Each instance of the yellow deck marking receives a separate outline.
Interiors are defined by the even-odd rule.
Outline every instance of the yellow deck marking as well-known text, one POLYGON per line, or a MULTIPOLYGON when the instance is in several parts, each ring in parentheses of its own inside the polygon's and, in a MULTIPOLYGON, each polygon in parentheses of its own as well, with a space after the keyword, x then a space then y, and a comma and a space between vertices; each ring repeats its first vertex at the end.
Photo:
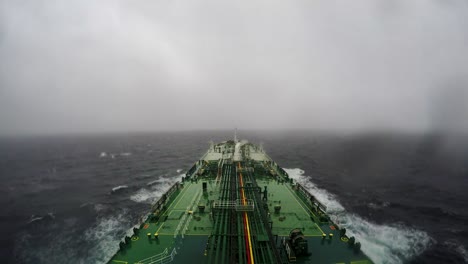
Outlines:
MULTIPOLYGON (((192 184, 190 184, 190 185, 182 190, 182 192, 184 192, 182 196, 181 197, 179 193, 179 195, 180 197, 177 202, 174 206, 173 208, 175 208, 178 204, 183 198, 187 192, 189 188, 190 188, 194 185, 192 184)), ((163 234, 159 234, 159 231, 162 228, 165 223, 164 221, 158 229, 157 229, 156 233, 158 233, 159 235, 163 235, 163 234)), ((168 210, 169 212, 172 205, 177 199, 173 200, 175 201, 170 202, 172 203, 168 206, 167 212, 168 210)), ((157 226, 159 222, 157 222, 156 221, 155 226, 157 226)))
POLYGON ((304 208, 302 204, 296 197, 290 188, 286 187, 293 198, 298 202, 301 207, 305 212, 307 214, 308 214, 308 210, 311 214, 312 212, 311 210, 307 208, 307 211, 306 208, 304 208))
MULTIPOLYGON (((305 237, 322 237, 322 235, 302 235, 305 237)), ((279 234, 279 236, 286 236, 287 237, 291 234, 287 233, 289 234, 279 234)))
POLYGON ((159 231, 165 223, 164 221, 158 229, 157 229, 156 233, 159 233, 159 231))
MULTIPOLYGON (((185 192, 180 198, 176 204, 175 204, 173 208, 175 208, 180 202, 186 194, 188 192, 188 188, 189 190, 193 185, 192 183, 189 187, 185 188, 185 192)), ((173 202, 176 202, 174 201, 169 205, 168 209, 171 208, 173 202)))
MULTIPOLYGON (((185 236, 208 236, 212 234, 209 233, 205 233, 207 234, 185 234, 185 236)), ((165 235, 172 236, 175 234, 171 233, 158 233, 159 236, 163 236, 165 235)))
MULTIPOLYGON (((307 210, 304 208, 301 202, 302 201, 299 201, 291 190, 287 187, 285 188, 288 189, 289 192, 293 197, 299 204, 303 210, 304 210, 307 215, 308 213, 308 211, 313 214, 313 212, 309 209, 307 207, 307 210)), ((314 222, 314 223, 317 227, 322 233, 323 234, 325 234, 321 228, 317 225, 318 224, 314 222)))
MULTIPOLYGON (((323 235, 304 235, 304 237, 323 237, 323 235)), ((290 234, 286 235, 289 236, 289 235, 290 234)))
POLYGON ((321 228, 315 223, 314 223, 317 227, 322 233, 323 234, 325 234, 321 228))

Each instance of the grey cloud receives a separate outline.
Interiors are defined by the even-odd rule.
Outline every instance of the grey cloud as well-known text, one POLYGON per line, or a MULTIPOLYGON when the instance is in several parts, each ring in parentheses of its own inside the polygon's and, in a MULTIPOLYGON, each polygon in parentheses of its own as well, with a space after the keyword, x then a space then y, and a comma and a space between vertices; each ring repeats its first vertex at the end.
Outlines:
POLYGON ((451 127, 468 131, 467 125, 453 125, 439 120, 449 117, 466 124, 463 105, 467 104, 467 92, 457 92, 456 100, 450 91, 456 78, 457 90, 468 90, 468 3, 462 0, 443 1, 263 1, 121 1, 2 1, 0 12, 0 134, 200 129, 229 129, 235 127, 250 129, 284 129, 288 128, 346 130, 386 129, 412 131, 436 130, 451 127), (453 103, 461 106, 444 107, 453 103))

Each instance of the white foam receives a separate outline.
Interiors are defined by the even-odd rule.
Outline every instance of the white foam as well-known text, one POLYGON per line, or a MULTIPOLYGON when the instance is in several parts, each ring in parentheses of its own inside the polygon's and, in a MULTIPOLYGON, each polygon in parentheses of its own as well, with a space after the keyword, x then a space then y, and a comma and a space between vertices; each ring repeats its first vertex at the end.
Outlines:
POLYGON ((106 209, 107 207, 106 205, 102 204, 98 204, 100 203, 96 204, 95 204, 93 208, 94 208, 95 212, 99 212, 98 213, 106 209))
POLYGON ((34 222, 39 221, 43 219, 43 217, 39 216, 37 216, 33 215, 28 223, 28 224, 34 222))
MULTIPOLYGON (((31 244, 34 236, 26 232, 20 235, 18 244, 19 252, 19 263, 27 263, 31 262, 44 263, 94 263, 103 264, 108 263, 111 257, 116 253, 119 248, 119 242, 123 239, 125 235, 132 235, 132 229, 125 228, 132 225, 133 219, 129 217, 128 210, 124 209, 117 214, 111 215, 104 218, 98 218, 95 224, 88 228, 83 232, 76 224, 78 218, 71 218, 67 219, 62 223, 66 228, 58 233, 52 232, 48 238, 48 243, 39 245, 31 244), (79 250, 78 247, 84 247, 79 250)), ((37 218, 54 218, 53 213, 49 213, 42 216, 32 216, 32 219, 37 218)))
POLYGON ((153 180, 147 183, 147 186, 149 186, 157 184, 168 184, 170 181, 167 180, 167 178, 162 177, 160 178, 159 178, 155 180, 153 180))
POLYGON ((87 202, 84 203, 79 206, 81 208, 85 207, 89 205, 91 205, 91 203, 87 202))
POLYGON ((106 157, 107 157, 107 153, 105 152, 101 152, 100 156, 101 158, 106 157))
POLYGON ((449 239, 451 240, 448 240, 443 243, 446 247, 451 248, 452 248, 459 254, 464 258, 465 262, 467 262, 468 264, 468 253, 464 246, 460 244, 457 240, 449 239))
POLYGON ((40 221, 44 219, 53 219, 51 220, 55 219, 55 214, 51 212, 50 212, 43 216, 33 215, 32 214, 30 221, 28 221, 28 224, 35 222, 40 221))
POLYGON ((177 169, 176 172, 178 173, 180 173, 184 170, 182 169, 177 169))
POLYGON ((161 196, 165 192, 176 182, 181 180, 181 178, 185 175, 181 174, 175 177, 161 177, 148 183, 146 188, 142 188, 134 194, 130 196, 130 199, 135 202, 142 203, 147 203, 151 204, 157 201, 161 196))
POLYGON ((432 238, 425 232, 397 224, 391 225, 380 225, 367 221, 361 217, 351 213, 347 212, 334 195, 323 189, 318 188, 315 184, 311 182, 310 177, 306 177, 303 170, 297 168, 295 169, 285 169, 289 176, 298 182, 311 192, 318 200, 327 206, 327 212, 334 222, 347 229, 348 236, 355 236, 357 241, 361 242, 363 252, 368 256, 376 263, 402 263, 414 256, 421 254, 432 242, 432 238))
POLYGON ((159 183, 159 180, 154 180, 149 182, 148 181, 147 186, 155 185, 153 184, 159 183))
POLYGON ((55 214, 51 212, 50 212, 46 214, 52 218, 50 219, 55 219, 55 214))
POLYGON ((119 190, 128 188, 128 186, 126 185, 122 185, 112 188, 112 192, 115 192, 119 190))
POLYGON ((367 205, 370 209, 379 210, 389 206, 391 204, 388 202, 384 202, 380 204, 378 203, 372 203, 372 202, 367 205))
POLYGON ((458 245, 458 247, 456 247, 456 251, 460 254, 461 254, 465 261, 466 262, 468 263, 468 255, 467 251, 462 245, 458 245))
POLYGON ((115 216, 100 219, 98 223, 94 226, 86 231, 84 234, 86 240, 91 242, 95 241, 95 246, 90 248, 89 252, 89 256, 93 261, 93 263, 107 263, 112 256, 116 253, 119 247, 119 243, 122 238, 121 233, 123 232, 122 227, 128 225, 123 223, 128 222, 125 216, 127 212, 124 209, 124 212, 115 216))
POLYGON ((142 203, 147 203, 151 204, 156 201, 156 199, 160 197, 161 196, 163 192, 159 192, 153 191, 143 188, 139 190, 136 193, 130 196, 130 199, 135 202, 142 203))

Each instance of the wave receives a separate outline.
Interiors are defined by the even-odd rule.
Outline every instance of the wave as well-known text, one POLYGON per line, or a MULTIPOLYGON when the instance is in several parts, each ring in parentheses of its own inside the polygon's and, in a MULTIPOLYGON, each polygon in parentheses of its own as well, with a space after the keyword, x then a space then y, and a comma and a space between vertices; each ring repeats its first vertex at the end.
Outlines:
POLYGON ((399 203, 391 203, 390 206, 392 208, 397 208, 405 210, 417 211, 420 215, 424 215, 428 217, 449 218, 454 221, 458 221, 461 223, 466 223, 468 220, 467 216, 451 209, 443 207, 431 205, 422 206, 420 205, 411 205, 399 203))
POLYGON ((134 194, 130 196, 130 200, 131 200, 138 203, 147 203, 151 204, 155 202, 157 198, 158 198, 164 193, 161 191, 153 191, 143 188, 139 190, 134 194))
POLYGON ((98 204, 94 204, 93 208, 96 213, 100 213, 100 212, 105 210, 109 207, 108 206, 103 204, 97 203, 98 204))
POLYGON ((368 202, 367 207, 374 210, 380 210, 389 206, 391 204, 388 202, 383 202, 379 203, 377 202, 375 203, 369 203, 368 202))
POLYGON ((292 178, 304 186, 321 202, 327 206, 327 212, 334 222, 347 229, 347 234, 356 237, 356 240, 360 242, 362 246, 362 251, 376 263, 403 263, 415 256, 420 254, 424 251, 433 243, 433 239, 424 231, 414 229, 400 224, 388 225, 381 225, 370 222, 355 214, 347 212, 334 195, 323 189, 318 188, 315 184, 311 182, 309 177, 305 176, 303 170, 296 168, 294 169, 284 169, 289 175, 292 178))
POLYGON ((147 203, 151 204, 155 202, 172 186, 175 182, 180 181, 184 174, 181 174, 175 177, 161 177, 155 180, 151 181, 147 183, 147 187, 139 189, 136 193, 130 196, 130 200, 139 203, 147 203))
MULTIPOLYGON (((116 253, 119 248, 119 243, 126 235, 131 236, 134 228, 126 229, 133 225, 134 219, 129 216, 129 209, 119 209, 119 212, 103 217, 98 217, 94 223, 85 229, 81 229, 76 218, 65 219, 53 225, 47 225, 48 232, 40 237, 34 232, 25 231, 18 234, 15 248, 18 263, 90 263, 103 264, 108 263, 111 257, 116 253), (58 232, 56 228, 60 226, 64 228, 58 232), (46 236, 48 240, 41 240, 45 238, 46 236)), ((41 216, 33 216, 31 220, 37 218, 42 218, 43 220, 35 220, 35 222, 44 220, 49 218, 56 217, 51 213, 41 216)), ((82 205, 87 207, 91 203, 87 203, 82 205)))
POLYGON ((464 260, 464 261, 468 263, 468 253, 464 246, 459 243, 458 241, 454 240, 448 240, 443 243, 444 247, 445 246, 452 249, 461 256, 464 260))
POLYGON ((468 263, 468 253, 466 249, 461 245, 457 245, 459 246, 456 249, 456 251, 460 254, 461 254, 465 261, 466 262, 468 263))
POLYGON ((137 175, 136 178, 141 179, 145 179, 154 177, 153 176, 153 175, 148 173, 144 173, 144 174, 137 175))
POLYGON ((164 175, 155 180, 153 180, 147 183, 147 186, 151 186, 157 184, 162 184, 171 185, 175 183, 177 181, 172 178, 166 177, 165 176, 167 175, 164 175))
POLYGON ((147 183, 147 186, 150 186, 156 184, 161 183, 161 180, 159 179, 155 180, 154 180, 147 183))
POLYGON ((130 156, 133 154, 130 152, 123 152, 118 154, 114 153, 101 152, 99 156, 100 158, 104 158, 109 156, 109 154, 111 158, 115 158, 116 155, 126 157, 126 156, 130 156))
POLYGON ((120 191, 118 190, 122 190, 128 188, 128 186, 126 185, 122 185, 112 188, 111 194, 112 193, 114 193, 120 191))
POLYGON ((52 212, 46 214, 41 216, 42 215, 32 215, 28 223, 29 224, 42 221, 45 220, 54 220, 55 218, 55 217, 54 213, 50 213, 52 212))
POLYGON ((94 245, 90 248, 89 255, 89 259, 93 259, 93 263, 107 263, 112 256, 118 251, 120 239, 126 235, 132 236, 132 229, 123 229, 123 227, 129 226, 130 219, 128 219, 128 210, 124 209, 121 213, 110 217, 102 218, 92 227, 85 231, 84 236, 85 240, 94 245))
POLYGON ((37 216, 33 215, 28 223, 28 224, 39 221, 45 218, 42 216, 37 216))

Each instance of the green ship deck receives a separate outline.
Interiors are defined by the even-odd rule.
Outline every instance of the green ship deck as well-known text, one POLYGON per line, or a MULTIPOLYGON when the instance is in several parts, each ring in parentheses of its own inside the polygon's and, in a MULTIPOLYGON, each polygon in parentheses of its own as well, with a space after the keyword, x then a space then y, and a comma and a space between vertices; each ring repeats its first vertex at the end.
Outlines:
POLYGON ((120 249, 112 258, 109 263, 203 263, 344 263, 361 264, 372 263, 370 259, 361 252, 359 243, 354 243, 354 238, 348 238, 342 229, 331 221, 326 213, 326 207, 298 183, 294 182, 261 148, 245 141, 228 141, 211 146, 207 153, 190 169, 180 183, 174 185, 152 206, 150 214, 139 227, 134 229, 134 234, 120 243, 120 249))

